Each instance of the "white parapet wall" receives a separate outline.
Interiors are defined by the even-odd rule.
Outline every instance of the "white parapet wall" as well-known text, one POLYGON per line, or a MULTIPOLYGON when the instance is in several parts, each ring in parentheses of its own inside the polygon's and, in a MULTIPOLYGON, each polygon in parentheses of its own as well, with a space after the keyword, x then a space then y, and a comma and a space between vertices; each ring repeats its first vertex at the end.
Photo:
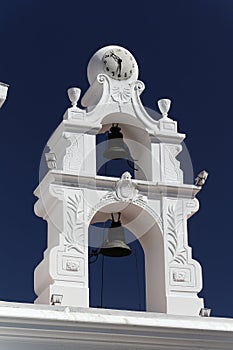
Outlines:
POLYGON ((0 350, 11 350, 64 350, 75 350, 79 349, 86 350, 127 350, 149 349, 154 350, 176 350, 180 349, 191 350, 232 350, 233 338, 233 319, 201 317, 177 316, 155 313, 115 310, 82 308, 43 305, 21 304, 0 302, 0 350))
POLYGON ((9 85, 4 83, 0 82, 0 108, 1 108, 5 101, 7 97, 7 94, 9 85))

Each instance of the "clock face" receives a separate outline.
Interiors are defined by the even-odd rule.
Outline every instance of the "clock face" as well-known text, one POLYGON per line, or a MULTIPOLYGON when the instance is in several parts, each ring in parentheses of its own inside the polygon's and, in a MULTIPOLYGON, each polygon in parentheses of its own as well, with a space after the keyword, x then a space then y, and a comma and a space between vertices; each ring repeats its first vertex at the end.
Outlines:
POLYGON ((112 78, 118 80, 124 80, 129 79, 132 75, 135 69, 135 63, 134 59, 130 53, 123 49, 113 49, 106 52, 103 57, 104 68, 106 73, 112 78))

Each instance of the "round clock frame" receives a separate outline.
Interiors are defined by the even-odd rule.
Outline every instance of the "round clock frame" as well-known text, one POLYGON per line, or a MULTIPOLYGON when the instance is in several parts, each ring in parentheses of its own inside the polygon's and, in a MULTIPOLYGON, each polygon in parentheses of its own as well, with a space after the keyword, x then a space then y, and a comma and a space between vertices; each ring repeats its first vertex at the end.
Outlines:
POLYGON ((135 69, 135 62, 133 56, 127 51, 122 48, 114 48, 105 52, 103 58, 104 70, 107 75, 116 80, 126 80, 130 78, 133 74, 135 69))

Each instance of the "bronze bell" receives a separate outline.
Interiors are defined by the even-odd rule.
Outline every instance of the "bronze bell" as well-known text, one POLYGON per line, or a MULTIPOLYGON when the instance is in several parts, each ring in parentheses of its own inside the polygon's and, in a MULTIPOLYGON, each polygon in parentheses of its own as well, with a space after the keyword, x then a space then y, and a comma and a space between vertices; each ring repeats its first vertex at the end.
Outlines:
POLYGON ((108 237, 106 241, 103 244, 100 250, 100 253, 105 256, 114 257, 121 257, 130 255, 132 253, 131 249, 125 242, 125 238, 124 229, 121 224, 120 217, 121 213, 118 213, 118 221, 114 221, 114 217, 111 213, 112 219, 111 225, 108 232, 108 237))
POLYGON ((115 159, 127 159, 133 161, 134 161, 126 145, 123 140, 123 135, 120 130, 122 129, 118 126, 118 124, 113 123, 109 133, 108 136, 108 147, 103 154, 105 158, 112 160, 115 159))

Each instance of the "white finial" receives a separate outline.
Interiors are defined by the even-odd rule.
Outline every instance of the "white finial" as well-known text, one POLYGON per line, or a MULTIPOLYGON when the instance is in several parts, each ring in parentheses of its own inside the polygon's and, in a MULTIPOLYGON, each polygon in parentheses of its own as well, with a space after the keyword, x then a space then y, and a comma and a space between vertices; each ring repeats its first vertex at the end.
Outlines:
POLYGON ((81 89, 76 87, 72 87, 67 90, 68 96, 71 102, 73 107, 77 107, 77 103, 79 99, 81 93, 81 89))
POLYGON ((163 117, 167 117, 168 115, 168 113, 170 109, 171 104, 171 100, 169 99, 161 99, 159 100, 158 101, 158 105, 159 109, 162 114, 163 117))

